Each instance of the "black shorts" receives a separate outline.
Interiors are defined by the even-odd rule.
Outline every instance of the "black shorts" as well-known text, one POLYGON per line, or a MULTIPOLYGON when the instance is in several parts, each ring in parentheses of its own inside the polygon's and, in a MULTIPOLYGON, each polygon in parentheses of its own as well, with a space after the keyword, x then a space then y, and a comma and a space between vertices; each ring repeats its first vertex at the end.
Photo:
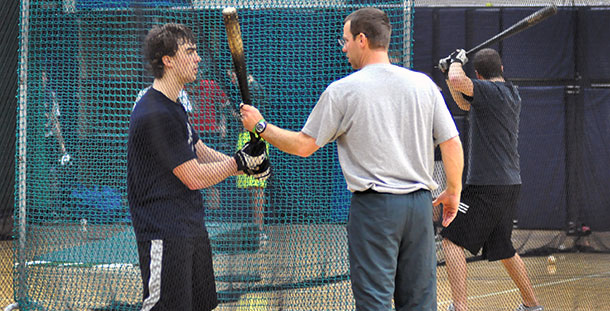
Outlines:
POLYGON ((441 231, 441 236, 466 249, 475 255, 482 249, 483 258, 493 261, 511 258, 516 254, 511 240, 513 221, 520 192, 521 185, 484 186, 466 185, 461 194, 461 200, 457 215, 452 223, 441 231))
POLYGON ((218 304, 212 261, 212 254, 209 240, 207 236, 202 237, 182 239, 155 240, 138 242, 139 260, 143 283, 143 301, 142 310, 187 310, 208 311, 214 309, 218 304))

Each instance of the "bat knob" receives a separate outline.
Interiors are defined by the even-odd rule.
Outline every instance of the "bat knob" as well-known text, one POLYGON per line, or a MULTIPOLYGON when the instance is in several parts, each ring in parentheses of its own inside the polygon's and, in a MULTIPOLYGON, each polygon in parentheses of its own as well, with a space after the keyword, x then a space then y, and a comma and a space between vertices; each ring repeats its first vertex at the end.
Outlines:
POLYGON ((67 153, 66 153, 61 157, 60 162, 60 164, 63 166, 67 165, 67 163, 68 165, 71 159, 70 155, 67 153))
POLYGON ((222 10, 222 14, 227 16, 236 14, 237 12, 235 7, 227 7, 222 10))

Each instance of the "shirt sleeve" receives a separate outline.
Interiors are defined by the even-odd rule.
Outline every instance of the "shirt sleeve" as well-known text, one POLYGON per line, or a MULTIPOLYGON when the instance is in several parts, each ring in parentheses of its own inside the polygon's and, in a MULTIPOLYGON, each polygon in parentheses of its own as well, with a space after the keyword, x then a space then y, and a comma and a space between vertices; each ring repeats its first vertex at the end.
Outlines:
POLYGON ((302 130, 302 132, 316 139, 316 145, 322 147, 328 143, 337 139, 344 131, 342 129, 342 122, 344 118, 344 114, 341 110, 337 101, 333 101, 331 91, 328 89, 323 93, 310 114, 306 123, 302 130))
POLYGON ((478 109, 484 108, 483 106, 490 102, 488 98, 488 94, 492 94, 495 86, 492 82, 475 79, 473 79, 473 94, 471 102, 471 105, 478 109))

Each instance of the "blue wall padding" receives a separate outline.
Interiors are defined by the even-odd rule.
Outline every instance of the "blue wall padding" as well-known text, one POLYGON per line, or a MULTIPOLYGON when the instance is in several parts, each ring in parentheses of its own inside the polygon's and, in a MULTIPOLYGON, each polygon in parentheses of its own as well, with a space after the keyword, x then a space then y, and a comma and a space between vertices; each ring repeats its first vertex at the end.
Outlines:
POLYGON ((610 89, 595 89, 585 88, 583 94, 583 116, 582 129, 569 129, 583 132, 578 134, 579 138, 570 149, 575 152, 580 152, 580 161, 571 161, 572 165, 576 165, 577 176, 573 176, 570 191, 578 193, 580 202, 576 202, 579 207, 578 220, 591 227, 592 231, 610 231, 610 208, 608 208, 608 189, 610 189, 610 180, 608 176, 610 170, 610 89))
MULTIPOLYGON (((438 22, 439 26, 438 31, 438 39, 437 48, 438 56, 434 61, 434 65, 437 65, 439 59, 446 57, 452 52, 458 48, 464 48, 466 45, 466 33, 465 29, 467 8, 447 8, 438 11, 438 22)), ((446 102, 451 112, 454 116, 463 115, 466 113, 458 108, 452 98, 444 78, 438 69, 433 70, 434 75, 433 76, 436 83, 442 88, 442 92, 446 102)))
POLYGON ((414 44, 413 69, 425 73, 430 76, 433 66, 433 57, 434 53, 433 48, 433 40, 435 37, 433 23, 433 10, 429 8, 416 8, 414 15, 414 32, 413 36, 414 40, 414 44))
MULTIPOLYGON (((500 9, 494 9, 473 9, 470 16, 473 17, 469 19, 469 29, 471 29, 471 44, 466 48, 468 50, 480 44, 496 35, 500 32, 500 9)), ((488 47, 494 49, 498 52, 500 44, 496 43, 488 47)), ((466 67, 472 67, 472 65, 468 66, 466 67)))
MULTIPOLYGON (((510 79, 570 79, 574 77, 574 65, 575 61, 574 48, 574 9, 559 8, 557 14, 538 24, 524 31, 502 41, 502 52, 505 76, 510 79)), ((537 8, 505 8, 502 13, 503 29, 507 28, 534 12, 537 8)))
POLYGON ((582 61, 583 76, 593 80, 608 80, 610 75, 610 17, 610 8, 587 8, 579 11, 579 22, 580 30, 578 35, 580 36, 579 55, 579 61, 582 61))
POLYGON ((566 157, 565 146, 565 126, 564 87, 558 86, 550 87, 521 87, 520 92, 522 99, 522 105, 519 136, 519 147, 522 183, 521 197, 518 205, 517 218, 519 228, 534 229, 559 229, 564 228, 566 223, 565 174, 566 157))
POLYGON ((439 29, 438 30, 438 47, 439 59, 447 56, 456 49, 461 48, 465 48, 466 44, 466 33, 465 29, 466 21, 466 15, 467 9, 463 8, 446 8, 438 12, 439 29))

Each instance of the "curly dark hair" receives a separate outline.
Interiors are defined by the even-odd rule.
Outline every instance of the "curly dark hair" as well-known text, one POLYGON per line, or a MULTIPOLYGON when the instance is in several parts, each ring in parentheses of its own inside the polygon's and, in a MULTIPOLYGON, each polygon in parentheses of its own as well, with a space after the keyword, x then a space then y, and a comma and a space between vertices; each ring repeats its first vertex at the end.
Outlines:
POLYGON ((186 43, 194 43, 195 41, 193 33, 190 28, 186 27, 185 25, 173 23, 168 23, 161 26, 157 25, 152 28, 147 35, 144 44, 144 55, 150 67, 150 69, 155 78, 162 78, 164 74, 164 65, 162 59, 163 56, 174 56, 178 50, 179 46, 186 43))

